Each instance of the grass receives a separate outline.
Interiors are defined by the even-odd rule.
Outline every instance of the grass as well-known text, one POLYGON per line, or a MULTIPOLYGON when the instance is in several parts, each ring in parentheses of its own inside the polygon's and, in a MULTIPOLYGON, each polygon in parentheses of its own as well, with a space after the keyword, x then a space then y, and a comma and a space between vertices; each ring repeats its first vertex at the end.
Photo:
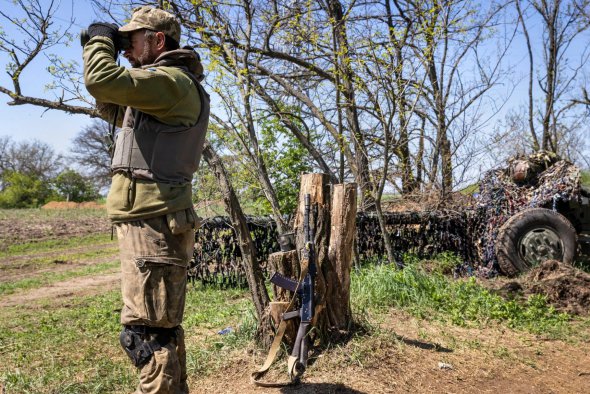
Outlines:
POLYGON ((113 257, 118 254, 118 248, 114 245, 108 244, 96 249, 87 249, 82 251, 79 249, 73 252, 67 250, 59 251, 49 254, 43 254, 24 258, 19 258, 13 262, 9 260, 10 264, 7 264, 0 268, 0 270, 18 270, 27 267, 33 269, 45 268, 53 266, 57 264, 69 264, 102 258, 113 257))
POLYGON ((36 288, 76 277, 80 277, 105 273, 109 271, 114 271, 119 265, 119 260, 108 262, 95 264, 76 269, 59 272, 46 272, 27 278, 15 281, 0 283, 0 296, 8 295, 20 291, 36 288))
POLYGON ((103 218, 107 215, 104 209, 46 209, 32 208, 30 209, 0 209, 0 220, 5 220, 27 222, 35 222, 53 218, 72 220, 83 218, 103 218))
POLYGON ((110 235, 104 234, 89 234, 91 235, 80 236, 76 236, 65 238, 59 238, 8 245, 5 250, 0 251, 0 258, 15 256, 22 256, 23 254, 32 255, 40 253, 44 253, 58 251, 62 250, 67 251, 73 248, 78 248, 86 246, 93 246, 109 244, 116 246, 116 241, 111 241, 110 235))
MULTIPOLYGON (((122 393, 134 386, 137 375, 118 345, 120 297, 118 290, 95 296, 68 298, 67 304, 48 300, 45 305, 36 306, 0 308, 0 351, 3 361, 0 365, 0 385, 4 385, 7 393, 122 393)), ((548 333, 557 337, 566 330, 569 316, 555 312, 541 297, 534 297, 524 304, 504 300, 476 284, 474 280, 454 281, 437 272, 427 273, 416 264, 410 264, 405 270, 398 270, 390 265, 365 267, 352 275, 352 301, 356 313, 370 311, 369 315, 385 313, 392 307, 401 308, 420 318, 435 319, 452 324, 477 326, 492 321, 517 329, 548 333)), ((243 349, 252 345, 256 324, 252 305, 247 290, 218 290, 197 285, 188 287, 184 324, 187 341, 187 363, 189 376, 205 376, 218 372, 234 357, 243 357, 243 349), (228 335, 218 334, 224 328, 228 335)), ((356 337, 346 348, 348 363, 359 365, 371 365, 372 346, 385 334, 377 332, 373 335, 356 337)), ((452 264, 453 256, 440 256, 442 266, 452 264)), ((505 349, 499 348, 495 357, 508 357, 505 349)))
POLYGON ((351 281, 352 301, 357 310, 373 310, 380 311, 393 307, 401 308, 420 318, 434 318, 457 325, 484 325, 491 321, 502 323, 511 328, 528 331, 537 334, 542 334, 555 338, 565 338, 568 334, 568 323, 570 316, 564 313, 560 313, 547 303, 545 297, 538 295, 530 296, 525 303, 506 300, 477 284, 474 278, 456 281, 436 272, 427 274, 415 264, 411 264, 401 271, 390 264, 363 268, 351 281))
POLYGON ((41 309, 20 307, 4 308, 0 326, 0 344, 3 350, 3 362, 0 368, 0 380, 5 386, 7 392, 24 393, 42 393, 46 392, 77 393, 115 392, 119 384, 131 385, 133 371, 126 367, 120 355, 115 352, 116 333, 119 329, 118 319, 119 297, 118 292, 110 292, 99 296, 79 298, 70 301, 69 307, 52 307, 47 305, 41 309))
MULTIPOLYGON (((137 374, 118 345, 120 300, 119 291, 112 291, 102 295, 69 299, 68 304, 62 306, 49 303, 41 308, 2 308, 0 314, 0 351, 3 361, 0 365, 0 385, 4 385, 7 393, 122 393, 134 386, 137 374)), ((210 371, 225 360, 223 355, 251 341, 254 329, 252 308, 245 292, 237 290, 220 290, 197 288, 188 292, 184 326, 186 335, 189 375, 210 371), (217 332, 228 327, 232 327, 231 333, 222 336, 217 332)))

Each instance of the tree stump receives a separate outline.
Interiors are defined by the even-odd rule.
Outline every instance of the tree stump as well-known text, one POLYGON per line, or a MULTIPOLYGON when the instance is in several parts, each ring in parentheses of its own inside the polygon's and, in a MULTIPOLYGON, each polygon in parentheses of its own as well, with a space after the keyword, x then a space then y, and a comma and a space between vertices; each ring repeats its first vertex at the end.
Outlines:
POLYGON ((322 174, 306 174, 302 176, 298 207, 295 219, 296 242, 298 253, 302 250, 304 243, 303 225, 305 208, 304 203, 304 194, 310 194, 311 210, 310 216, 314 237, 314 243, 317 271, 315 283, 315 309, 313 325, 323 334, 338 333, 349 329, 352 317, 350 305, 350 277, 353 255, 353 242, 356 230, 357 194, 357 184, 334 185, 332 192, 329 182, 329 176, 322 174))
POLYGON ((352 314, 350 304, 350 277, 354 252, 354 241, 356 230, 357 196, 357 185, 353 183, 335 185, 333 189, 331 220, 331 229, 328 252, 328 260, 331 268, 326 270, 329 295, 327 299, 327 311, 332 328, 340 331, 347 330, 352 319, 352 314))
MULTIPOLYGON (((298 207, 294 220, 296 250, 270 254, 268 261, 269 272, 277 272, 286 277, 299 281, 301 255, 305 241, 304 227, 305 195, 310 194, 310 226, 314 235, 313 241, 315 254, 316 274, 314 283, 315 291, 314 297, 315 307, 312 324, 322 335, 315 337, 329 339, 335 334, 339 335, 350 328, 352 317, 350 302, 350 278, 353 256, 353 243, 356 231, 357 191, 357 184, 342 184, 331 187, 328 174, 306 174, 302 176, 298 207)), ((277 324, 294 294, 272 284, 273 298, 270 315, 277 324)), ((296 324, 292 324, 285 335, 285 342, 292 346, 296 333, 296 324)))
MULTIPOLYGON (((268 256, 268 269, 271 274, 276 272, 288 278, 299 279, 299 269, 298 254, 296 250, 285 252, 277 252, 268 256)), ((282 315, 286 310, 294 294, 287 290, 272 284, 273 300, 270 304, 270 314, 276 327, 280 322, 282 315)), ((287 320, 284 340, 289 346, 293 345, 296 338, 298 319, 287 320)))
POLYGON ((329 176, 325 174, 303 174, 301 180, 301 186, 298 201, 298 207, 295 218, 296 240, 297 251, 301 252, 305 243, 304 224, 305 202, 305 195, 310 193, 310 225, 313 231, 314 237, 313 241, 315 253, 315 260, 317 271, 315 282, 315 310, 312 325, 317 328, 323 333, 329 332, 330 324, 326 310, 326 302, 327 290, 326 277, 324 271, 324 267, 329 267, 328 258, 328 249, 330 233, 330 216, 331 193, 329 181, 329 176))

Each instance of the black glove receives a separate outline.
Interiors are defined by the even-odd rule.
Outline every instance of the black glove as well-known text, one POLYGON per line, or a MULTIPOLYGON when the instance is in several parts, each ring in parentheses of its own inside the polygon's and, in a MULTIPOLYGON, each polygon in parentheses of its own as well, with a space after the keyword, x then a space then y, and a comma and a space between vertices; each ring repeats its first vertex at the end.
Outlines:
POLYGON ((110 23, 100 22, 96 22, 89 25, 88 30, 88 34, 90 38, 97 36, 102 36, 110 38, 114 44, 115 48, 115 52, 119 52, 121 49, 121 44, 119 39, 118 28, 117 24, 110 23))

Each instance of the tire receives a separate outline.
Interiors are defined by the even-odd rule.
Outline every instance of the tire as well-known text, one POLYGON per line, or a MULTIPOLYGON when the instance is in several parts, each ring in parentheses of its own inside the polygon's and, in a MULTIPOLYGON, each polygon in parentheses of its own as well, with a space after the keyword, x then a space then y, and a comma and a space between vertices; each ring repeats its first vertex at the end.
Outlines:
POLYGON ((533 267, 549 259, 561 261, 568 264, 572 264, 577 248, 577 235, 574 228, 567 218, 560 214, 551 210, 542 208, 532 208, 520 212, 511 217, 499 230, 496 242, 496 255, 500 269, 506 276, 513 276, 528 271, 533 267))

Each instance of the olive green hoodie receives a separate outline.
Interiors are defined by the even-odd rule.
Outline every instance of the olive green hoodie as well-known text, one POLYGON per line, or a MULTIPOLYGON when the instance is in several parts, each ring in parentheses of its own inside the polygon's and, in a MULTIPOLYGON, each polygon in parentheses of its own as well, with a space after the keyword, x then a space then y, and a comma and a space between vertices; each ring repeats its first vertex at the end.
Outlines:
MULTIPOLYGON (((91 95, 97 100, 97 106, 106 120, 112 122, 116 107, 119 106, 117 124, 121 125, 123 115, 127 106, 148 114, 163 123, 172 126, 190 126, 196 123, 201 110, 201 104, 198 91, 193 80, 185 74, 185 70, 195 74, 198 81, 202 79, 202 67, 196 53, 191 50, 178 50, 163 53, 156 61, 154 65, 130 69, 116 65, 114 45, 109 38, 98 36, 93 38, 84 46, 84 77, 86 86, 91 95)), ((112 222, 122 222, 159 216, 192 207, 191 183, 176 185, 136 179, 125 173, 114 173, 107 201, 107 212, 112 222)))

